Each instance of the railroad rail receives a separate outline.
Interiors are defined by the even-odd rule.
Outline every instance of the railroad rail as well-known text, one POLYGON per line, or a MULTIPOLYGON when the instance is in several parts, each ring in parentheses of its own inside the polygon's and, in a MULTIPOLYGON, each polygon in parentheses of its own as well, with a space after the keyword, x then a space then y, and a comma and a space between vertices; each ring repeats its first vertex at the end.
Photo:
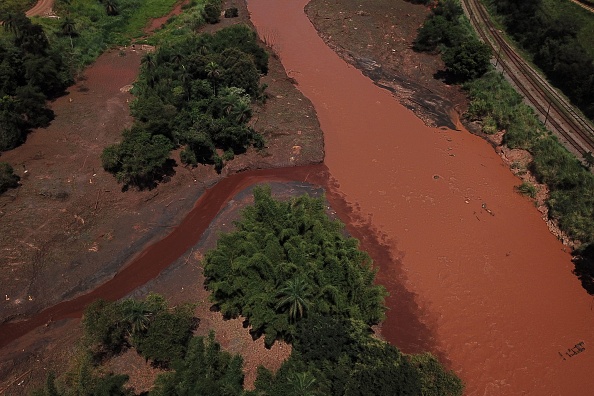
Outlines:
POLYGON ((544 118, 545 125, 563 141, 571 151, 582 157, 589 152, 594 152, 594 129, 586 119, 576 112, 572 105, 519 55, 507 42, 501 33, 492 22, 488 13, 482 4, 477 0, 462 0, 465 9, 473 26, 483 41, 491 47, 496 57, 496 64, 500 65, 508 76, 535 110, 544 118))
POLYGON ((594 2, 575 0, 570 0, 585 9, 589 11, 594 13, 594 2))

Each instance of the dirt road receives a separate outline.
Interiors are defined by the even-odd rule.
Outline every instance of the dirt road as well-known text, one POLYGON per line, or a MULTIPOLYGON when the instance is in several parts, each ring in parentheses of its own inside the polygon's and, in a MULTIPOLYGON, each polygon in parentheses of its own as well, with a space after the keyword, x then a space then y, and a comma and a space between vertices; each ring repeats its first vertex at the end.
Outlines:
POLYGON ((43 15, 52 9, 53 3, 54 5, 54 0, 39 0, 35 6, 26 12, 26 16, 29 17, 41 15, 43 15))

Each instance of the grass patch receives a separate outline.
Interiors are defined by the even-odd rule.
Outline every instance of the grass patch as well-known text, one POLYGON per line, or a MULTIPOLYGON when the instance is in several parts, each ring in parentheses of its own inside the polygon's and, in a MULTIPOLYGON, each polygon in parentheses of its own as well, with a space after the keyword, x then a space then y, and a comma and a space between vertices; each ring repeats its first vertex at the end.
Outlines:
POLYGON ((162 17, 168 14, 179 1, 180 0, 145 0, 140 3, 138 8, 131 16, 122 33, 122 35, 136 38, 144 35, 144 29, 151 19, 162 17))
POLYGON ((516 187, 516 189, 520 194, 527 196, 534 199, 535 198, 538 191, 537 187, 532 184, 532 183, 525 181, 520 185, 516 187))
MULTIPOLYGON (((135 39, 144 36, 144 30, 152 18, 158 18, 168 14, 179 0, 118 0, 117 15, 108 15, 105 6, 96 0, 79 0, 68 2, 56 2, 55 7, 56 13, 63 18, 35 18, 35 22, 41 24, 49 38, 53 47, 57 47, 62 53, 67 54, 73 74, 81 70, 92 62, 103 52, 108 48, 120 45, 128 45, 135 39), (74 24, 74 34, 70 35, 63 34, 64 21, 68 17, 74 24)), ((194 1, 195 5, 202 1, 194 1)), ((194 28, 200 25, 193 25, 194 28)))

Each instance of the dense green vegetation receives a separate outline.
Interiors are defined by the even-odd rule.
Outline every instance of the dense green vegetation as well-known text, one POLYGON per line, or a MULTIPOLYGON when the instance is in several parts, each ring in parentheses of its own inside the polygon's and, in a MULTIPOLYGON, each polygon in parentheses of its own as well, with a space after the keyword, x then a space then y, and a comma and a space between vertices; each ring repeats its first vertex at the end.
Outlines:
POLYGON ((356 240, 344 236, 341 224, 326 217, 323 200, 304 196, 281 202, 271 198, 269 188, 256 188, 254 192, 255 204, 245 210, 236 231, 222 236, 219 245, 205 257, 205 270, 222 311, 228 310, 231 316, 244 313, 257 334, 263 330, 268 341, 283 338, 292 342, 292 353, 275 374, 260 366, 253 392, 244 390, 242 357, 221 350, 212 333, 207 337, 192 337, 192 330, 197 322, 192 316, 192 305, 169 308, 162 296, 150 295, 143 301, 127 300, 116 302, 97 301, 87 308, 83 320, 85 333, 82 352, 70 371, 55 381, 53 375, 49 376, 46 386, 34 395, 131 395, 125 387, 126 376, 107 373, 100 368, 100 362, 131 347, 155 365, 169 369, 160 374, 149 394, 157 396, 206 395, 268 396, 289 395, 383 396, 402 395, 454 396, 462 394, 463 384, 454 374, 445 370, 431 354, 405 355, 393 346, 374 337, 370 326, 383 318, 384 288, 373 284, 374 273, 369 257, 358 249, 356 240))
MULTIPOLYGON (((529 168, 538 179, 549 187, 550 193, 547 203, 550 217, 558 222, 560 228, 572 238, 583 243, 582 248, 576 251, 576 271, 587 290, 594 294, 594 255, 590 247, 594 242, 594 176, 587 169, 594 163, 592 155, 585 157, 586 167, 560 144, 555 136, 549 133, 538 119, 531 108, 524 104, 521 97, 505 80, 499 73, 492 71, 485 74, 480 78, 467 74, 471 79, 464 84, 471 100, 466 116, 469 120, 481 120, 483 132, 489 134, 505 129, 504 143, 511 148, 519 148, 527 150, 534 156, 529 168)), ((445 0, 440 2, 421 30, 415 44, 421 50, 435 50, 441 45, 449 46, 456 42, 466 28, 456 2, 452 0, 445 0)), ((539 10, 540 0, 517 2, 505 0, 497 3, 498 7, 506 10, 509 20, 515 22, 512 30, 524 31, 523 25, 532 25, 535 20, 543 16, 539 10)), ((518 187, 518 192, 532 196, 536 195, 535 186, 524 183, 518 187)), ((548 30, 560 29, 564 32, 565 23, 555 19, 561 24, 548 30)), ((585 86, 594 81, 594 74, 585 82, 585 86)), ((565 69, 566 78, 570 79, 571 70, 565 69)), ((582 51, 576 51, 576 55, 580 60, 582 51)), ((443 53, 444 60, 449 55, 443 53)), ((593 98, 589 89, 589 99, 593 98)), ((582 65, 578 62, 574 65, 582 65)))
POLYGON ((11 13, 6 16, 3 27, 5 34, 0 37, 0 151, 11 149, 19 145, 24 141, 29 130, 47 125, 53 118, 53 112, 46 107, 46 100, 60 95, 71 82, 70 74, 60 55, 50 44, 41 26, 33 23, 22 13, 11 13))
MULTIPOLYGON (((0 151, 9 150, 23 143, 30 129, 47 126, 55 114, 46 106, 46 101, 62 94, 73 81, 73 77, 107 48, 116 44, 128 44, 132 38, 141 36, 148 21, 152 18, 165 15, 177 0, 80 0, 76 1, 58 0, 53 7, 60 18, 36 18, 34 23, 21 12, 33 2, 22 0, 4 0, 0 6, 0 20, 4 20, 0 35, 0 151)), ((158 146, 151 155, 158 156, 162 141, 148 139, 158 146)), ((134 164, 130 167, 143 168, 143 164, 134 164)), ((204 22, 201 18, 195 25, 204 22)))
POLYGON ((176 2, 176 0, 86 0, 71 1, 58 0, 55 5, 56 12, 62 18, 40 18, 39 21, 50 38, 52 45, 64 55, 69 63, 72 73, 76 73, 92 62, 105 50, 115 45, 129 45, 132 39, 144 36, 144 28, 151 19, 167 14, 176 2))
POLYGON ((594 119, 594 51, 594 15, 569 1, 533 0, 525 0, 520 2, 512 0, 490 0, 491 8, 501 15, 507 30, 520 45, 533 56, 534 63, 542 69, 550 80, 566 94, 590 119, 594 119))
POLYGON ((0 4, 0 21, 4 20, 8 14, 22 12, 24 12, 29 9, 35 4, 37 0, 3 0, 0 4))
POLYGON ((423 25, 419 30, 413 48, 418 51, 438 52, 442 54, 442 58, 446 66, 447 79, 457 82, 462 82, 474 79, 481 76, 489 69, 490 49, 476 37, 467 20, 463 15, 463 11, 458 0, 439 0, 423 25))
POLYGON ((78 353, 72 362, 69 370, 56 381, 53 373, 49 375, 44 388, 33 392, 33 396, 78 396, 82 395, 97 396, 130 396, 134 393, 124 387, 129 376, 106 373, 101 364, 104 360, 132 347, 155 366, 166 368, 185 357, 194 330, 198 323, 193 316, 193 305, 188 304, 169 308, 165 299, 161 295, 151 294, 144 300, 129 299, 118 302, 112 302, 97 300, 86 308, 83 320, 84 334, 78 353))
POLYGON ((251 101, 262 97, 264 88, 259 85, 260 74, 267 72, 268 55, 257 43, 255 33, 245 25, 235 25, 211 34, 189 34, 179 40, 163 44, 155 53, 146 55, 143 60, 141 74, 132 91, 137 97, 132 106, 132 114, 135 118, 135 125, 125 132, 121 143, 106 148, 102 157, 104 169, 113 173, 120 182, 141 187, 150 186, 161 175, 172 147, 184 146, 180 160, 189 165, 214 164, 219 171, 227 159, 244 152, 251 144, 262 148, 263 142, 262 137, 247 125, 251 115, 251 101))
POLYGON ((329 220, 325 213, 323 200, 304 196, 285 202, 274 200, 267 189, 257 187, 254 191, 255 204, 244 211, 242 220, 236 223, 237 232, 221 235, 216 248, 207 254, 204 265, 208 288, 212 291, 212 298, 226 317, 245 316, 249 321, 254 334, 264 333, 266 344, 270 345, 277 339, 292 340, 295 335, 297 322, 305 316, 316 313, 348 317, 370 325, 379 323, 384 317, 384 288, 373 284, 375 272, 372 268, 369 256, 358 249, 358 241, 343 236, 339 222, 329 220))

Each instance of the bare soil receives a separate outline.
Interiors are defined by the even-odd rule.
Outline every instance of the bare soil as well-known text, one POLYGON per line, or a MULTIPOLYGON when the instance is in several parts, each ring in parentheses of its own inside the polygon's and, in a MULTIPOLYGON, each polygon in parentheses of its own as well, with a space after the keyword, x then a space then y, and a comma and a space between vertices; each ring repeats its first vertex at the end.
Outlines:
MULTIPOLYGON (((1 160, 10 163, 21 178, 21 186, 0 196, 0 322, 19 320, 30 316, 42 309, 90 290, 114 276, 143 247, 167 234, 171 228, 181 220, 204 190, 229 174, 251 169, 291 166, 323 162, 323 137, 313 106, 294 86, 277 59, 271 56, 269 73, 261 80, 268 85, 268 101, 256 109, 252 125, 265 136, 267 147, 262 151, 251 150, 227 163, 220 175, 208 166, 182 167, 178 152, 172 155, 177 164, 174 174, 154 189, 142 191, 132 189, 124 192, 111 175, 102 170, 100 159, 102 149, 120 139, 122 128, 132 125, 128 104, 133 98, 129 91, 137 75, 142 55, 151 48, 137 46, 111 50, 99 58, 69 90, 68 94, 50 104, 57 116, 48 128, 33 131, 24 145, 2 155, 1 160)), ((79 320, 49 323, 3 348, 0 360, 0 394, 24 394, 44 382, 48 369, 66 367, 75 352, 76 339, 80 335, 79 320)), ((232 351, 245 352, 246 366, 254 366, 246 381, 253 381, 256 366, 269 361, 279 365, 290 349, 263 351, 262 343, 254 343, 240 322, 224 322, 209 310, 207 304, 201 304, 198 315, 204 322, 197 332, 205 334, 214 329, 222 343, 232 351)), ((184 294, 182 298, 195 301, 207 300, 198 271, 193 278, 183 276, 195 294, 184 294)), ((219 24, 206 27, 207 32, 234 23, 250 23, 244 1, 228 3, 240 9, 240 18, 225 19, 219 24)), ((174 291, 179 285, 159 290, 176 301, 174 291)), ((186 259, 197 266, 198 251, 186 259)))

